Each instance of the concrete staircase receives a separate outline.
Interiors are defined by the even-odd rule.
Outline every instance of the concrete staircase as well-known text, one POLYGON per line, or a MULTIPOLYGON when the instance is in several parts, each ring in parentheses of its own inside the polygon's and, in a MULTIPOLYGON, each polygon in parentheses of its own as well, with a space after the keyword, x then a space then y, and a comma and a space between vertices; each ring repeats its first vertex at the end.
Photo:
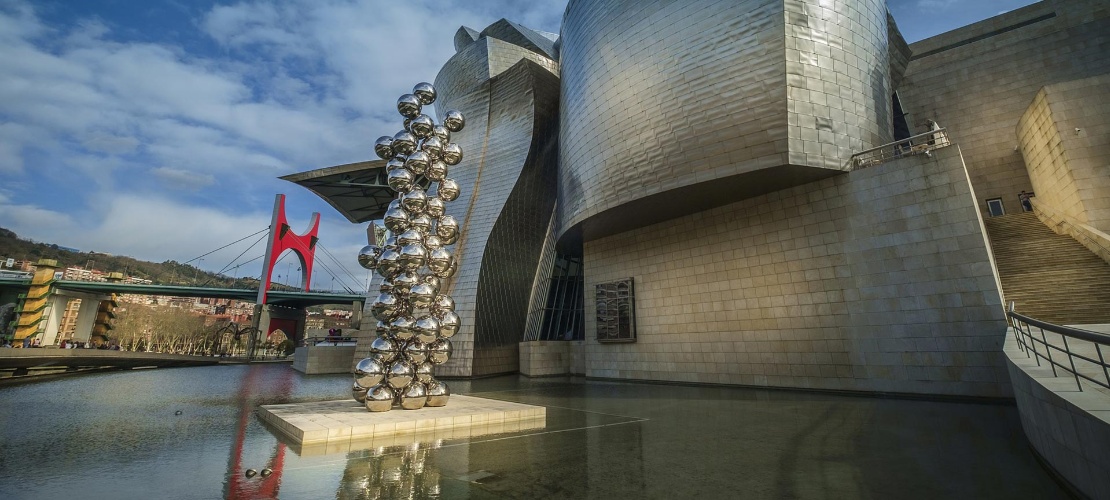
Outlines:
POLYGON ((1005 303, 1016 302, 1015 312, 1055 324, 1091 324, 1110 323, 1110 265, 1098 257, 1067 235, 1058 235, 1046 226, 1031 212, 984 219, 1002 284, 1005 303))

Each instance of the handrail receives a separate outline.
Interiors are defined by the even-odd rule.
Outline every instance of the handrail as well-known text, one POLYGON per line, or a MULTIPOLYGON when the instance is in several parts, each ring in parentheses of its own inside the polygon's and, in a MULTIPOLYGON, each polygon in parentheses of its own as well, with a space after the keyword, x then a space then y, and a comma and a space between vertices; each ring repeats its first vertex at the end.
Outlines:
MULTIPOLYGON (((1060 228, 1072 228, 1072 231, 1062 230, 1056 232, 1067 234, 1078 240, 1077 234, 1090 243, 1105 252, 1107 256, 1110 256, 1110 244, 1104 243, 1099 239, 1091 237, 1084 228, 1078 227, 1070 221, 1070 217, 1066 215, 1057 214, 1054 210, 1048 209, 1031 197, 1030 202, 1034 212, 1046 225, 1054 225, 1060 228)), ((1099 255, 1104 259, 1108 257, 1099 255)))
POLYGON ((1110 347, 1110 335, 1050 323, 1020 314, 1015 312, 1015 303, 1011 301, 1006 313, 1014 329, 1019 348, 1040 365, 1042 358, 1050 364, 1054 376, 1058 376, 1057 367, 1072 374, 1079 390, 1083 391, 1082 379, 1104 388, 1110 389, 1110 368, 1102 351, 1104 346, 1110 347), (1073 351, 1073 346, 1068 343, 1069 338, 1090 342, 1094 345, 1094 349, 1098 359, 1073 351), (1076 369, 1076 358, 1101 368, 1104 380, 1097 379, 1076 369), (1046 331, 1060 335, 1063 343, 1063 349, 1049 341, 1046 331), (1067 365, 1053 358, 1053 350, 1067 356, 1067 365), (1039 328, 1040 338, 1033 334, 1033 327, 1039 328), (1037 349, 1038 344, 1042 347, 1043 353, 1037 349))
POLYGON ((949 146, 952 144, 947 133, 947 128, 938 128, 903 139, 866 150, 853 154, 851 158, 853 170, 877 165, 890 160, 908 156, 924 154, 928 156, 933 150, 949 146))

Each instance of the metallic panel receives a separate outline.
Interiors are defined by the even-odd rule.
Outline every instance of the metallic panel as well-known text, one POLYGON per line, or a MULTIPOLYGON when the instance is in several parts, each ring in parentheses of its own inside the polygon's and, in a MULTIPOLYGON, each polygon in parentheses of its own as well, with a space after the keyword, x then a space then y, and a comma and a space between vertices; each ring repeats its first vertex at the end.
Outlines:
POLYGON ((562 81, 561 108, 559 242, 578 237, 593 238, 659 221, 643 200, 656 196, 655 204, 665 199, 671 217, 820 178, 846 170, 851 153, 877 145, 890 138, 889 81, 886 11, 883 0, 788 0, 694 1, 570 0, 559 45, 562 81), (700 191, 718 182, 764 170, 782 172, 782 179, 749 178, 730 183, 742 187, 732 194, 701 196, 700 191), (677 189, 699 187, 678 197, 677 189))

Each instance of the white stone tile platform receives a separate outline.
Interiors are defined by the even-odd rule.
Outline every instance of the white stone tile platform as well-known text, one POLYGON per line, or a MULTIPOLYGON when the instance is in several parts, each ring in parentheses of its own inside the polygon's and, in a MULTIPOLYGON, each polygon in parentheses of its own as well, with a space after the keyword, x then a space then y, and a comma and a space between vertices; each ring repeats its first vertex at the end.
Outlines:
POLYGON ((405 410, 397 408, 387 412, 371 413, 354 400, 346 400, 260 406, 258 413, 260 418, 305 448, 319 444, 349 449, 353 441, 364 442, 366 448, 413 442, 408 436, 422 434, 434 439, 469 437, 486 434, 543 428, 547 419, 545 407, 453 394, 445 407, 427 407, 417 410, 405 410))

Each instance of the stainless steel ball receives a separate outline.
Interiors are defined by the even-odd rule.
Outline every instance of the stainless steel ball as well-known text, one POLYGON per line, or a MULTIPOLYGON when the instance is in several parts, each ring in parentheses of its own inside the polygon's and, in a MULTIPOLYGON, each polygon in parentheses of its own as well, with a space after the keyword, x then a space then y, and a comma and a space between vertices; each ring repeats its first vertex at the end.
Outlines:
POLYGON ((365 405, 366 409, 372 412, 381 412, 388 411, 392 408, 396 393, 392 388, 384 384, 380 384, 368 389, 365 398, 365 405))
POLYGON ((453 240, 457 237, 460 228, 457 220, 451 215, 446 215, 446 214, 438 218, 435 229, 435 234, 440 237, 442 241, 447 242, 453 240))
POLYGON ((428 255, 428 251, 423 245, 415 243, 403 246, 401 251, 400 262, 403 268, 408 271, 416 271, 425 265, 428 255))
POLYGON ((426 235, 430 233, 433 223, 432 219, 425 214, 421 214, 410 219, 410 227, 426 235))
POLYGON ((402 389, 411 384, 415 377, 415 372, 413 366, 406 361, 398 360, 391 365, 386 375, 386 379, 389 386, 395 389, 402 389))
POLYGON ((432 118, 427 115, 421 114, 411 120, 406 127, 413 135, 420 139, 428 138, 432 135, 435 124, 432 118))
POLYGON ((415 176, 412 172, 406 169, 398 169, 388 173, 387 180, 388 185, 394 190, 402 193, 410 190, 414 184, 415 176))
POLYGON ((419 98, 412 94, 404 94, 397 100, 397 109, 401 115, 407 118, 416 118, 421 112, 422 104, 419 98))
POLYGON ((378 260, 376 270, 379 274, 387 279, 392 279, 402 268, 400 261, 400 253, 396 250, 392 248, 385 248, 378 260))
POLYGON ((363 387, 356 383, 352 384, 352 396, 356 401, 360 403, 364 403, 366 399, 367 388, 363 387))
POLYGON ((450 396, 450 390, 446 383, 434 379, 430 381, 423 381, 426 387, 427 399, 426 406, 433 407, 441 407, 446 405, 450 396))
POLYGON ((465 120, 463 115, 460 111, 454 110, 450 110, 445 113, 445 116, 443 122, 444 127, 453 132, 457 132, 463 129, 465 125, 465 120))
POLYGON ((362 248, 359 252, 357 259, 359 264, 364 268, 370 270, 376 269, 378 260, 381 254, 381 249, 374 245, 369 245, 362 248))
POLYGON ((445 179, 440 182, 437 191, 437 196, 447 202, 455 201, 459 196, 460 192, 460 188, 457 182, 452 179, 445 179))
POLYGON ((437 159, 442 155, 444 144, 438 137, 433 134, 424 139, 420 146, 421 150, 428 154, 430 158, 437 159))
POLYGON ((418 381, 425 383, 434 380, 434 365, 429 361, 425 361, 415 368, 415 375, 418 381))
POLYGON ((425 82, 421 82, 414 86, 412 94, 418 98, 423 105, 428 105, 434 103, 437 95, 436 90, 432 84, 425 82))
POLYGON ((375 152, 380 159, 388 160, 394 156, 393 146, 392 148, 393 137, 389 136, 382 136, 377 139, 374 148, 375 152))
POLYGON ((405 342, 413 338, 415 334, 413 327, 415 323, 415 319, 410 316, 399 316, 390 323, 389 324, 388 331, 393 338, 400 341, 405 342))
POLYGON ((448 143, 442 147, 442 157, 445 163, 449 165, 456 165, 461 162, 463 155, 461 147, 455 143, 448 143))
POLYGON ((439 294, 441 288, 443 284, 443 280, 437 276, 430 274, 420 276, 421 282, 426 284, 430 286, 434 292, 433 295, 433 301, 439 294))
POLYGON ((411 133, 406 130, 398 132, 394 137, 392 145, 395 155, 408 155, 417 149, 417 138, 411 133))
POLYGON ((414 174, 419 175, 424 174, 428 166, 431 159, 427 152, 418 150, 413 152, 407 156, 405 163, 405 168, 414 174))
POLYGON ((388 337, 377 337, 372 341, 369 349, 371 354, 378 359, 379 362, 383 364, 383 367, 391 365, 396 359, 399 347, 396 341, 388 337))
POLYGON ((426 309, 433 303, 435 296, 435 289, 430 285, 426 283, 420 283, 412 286, 409 298, 412 307, 418 309, 426 309))
POLYGON ((407 343, 404 348, 404 353, 405 357, 414 367, 418 367, 427 360, 428 353, 426 344, 418 340, 414 340, 407 343))
POLYGON ((437 311, 445 312, 446 311, 455 311, 455 302, 453 298, 448 295, 443 294, 439 294, 436 298, 434 306, 437 311))
POLYGON ((391 208, 393 207, 387 209, 383 217, 383 221, 386 228, 391 232, 399 234, 409 228, 411 224, 410 219, 410 214, 401 208, 391 208))
POLYGON ((390 332, 389 323, 378 320, 376 323, 375 329, 375 333, 377 337, 383 337, 388 336, 390 332))
POLYGON ((423 244, 426 238, 419 230, 411 227, 399 235, 397 237, 396 243, 401 247, 412 244, 423 244))
POLYGON ((402 409, 411 410, 421 409, 425 406, 427 399, 426 387, 421 383, 415 383, 407 387, 403 392, 400 405, 402 409))
POLYGON ((415 323, 413 328, 415 335, 415 339, 426 344, 433 342, 438 338, 442 328, 441 321, 433 316, 426 315, 419 318, 415 323))
POLYGON ((445 363, 450 357, 452 350, 451 342, 449 340, 440 338, 428 345, 429 361, 436 365, 445 363))
POLYGON ((385 376, 386 368, 378 359, 372 358, 364 358, 356 364, 354 376, 354 380, 357 385, 364 388, 372 387, 381 383, 385 376))
POLYGON ((407 156, 397 156, 388 160, 385 167, 387 173, 391 172, 395 170, 404 168, 404 163, 407 156))
POLYGON ((426 209, 425 212, 429 217, 438 218, 444 215, 446 206, 444 201, 440 198, 436 196, 432 196, 427 199, 426 209))
POLYGON ((448 165, 442 160, 437 158, 432 160, 429 164, 424 174, 430 181, 441 181, 446 178, 448 170, 448 165))
MULTIPOLYGON (((425 237, 424 242, 425 247, 430 251, 443 246, 443 242, 436 234, 430 234, 425 237)), ((438 199, 436 198, 430 198, 433 199, 438 199)))
POLYGON ((445 145, 450 142, 451 133, 447 128, 441 125, 436 125, 433 129, 433 135, 440 139, 441 143, 445 145))
MULTIPOLYGON (((446 271, 448 269, 453 258, 449 250, 443 247, 433 249, 429 252, 426 260, 426 264, 431 272, 437 276, 443 277, 441 273, 446 271)), ((380 262, 378 267, 381 267, 380 262)))
POLYGON ((407 299, 410 293, 412 286, 420 283, 418 276, 410 272, 401 272, 393 278, 394 291, 393 292, 396 296, 407 299))
MULTIPOLYGON (((448 339, 457 334, 461 324, 461 320, 457 313, 450 310, 442 311, 439 320, 439 325, 438 336, 444 339, 448 339)), ((419 327, 414 327, 414 329, 419 336, 420 332, 419 327)), ((419 325, 419 319, 416 324, 419 325)))
POLYGON ((380 294, 371 305, 371 314, 380 321, 391 321, 398 311, 400 304, 400 300, 393 294, 380 294))

